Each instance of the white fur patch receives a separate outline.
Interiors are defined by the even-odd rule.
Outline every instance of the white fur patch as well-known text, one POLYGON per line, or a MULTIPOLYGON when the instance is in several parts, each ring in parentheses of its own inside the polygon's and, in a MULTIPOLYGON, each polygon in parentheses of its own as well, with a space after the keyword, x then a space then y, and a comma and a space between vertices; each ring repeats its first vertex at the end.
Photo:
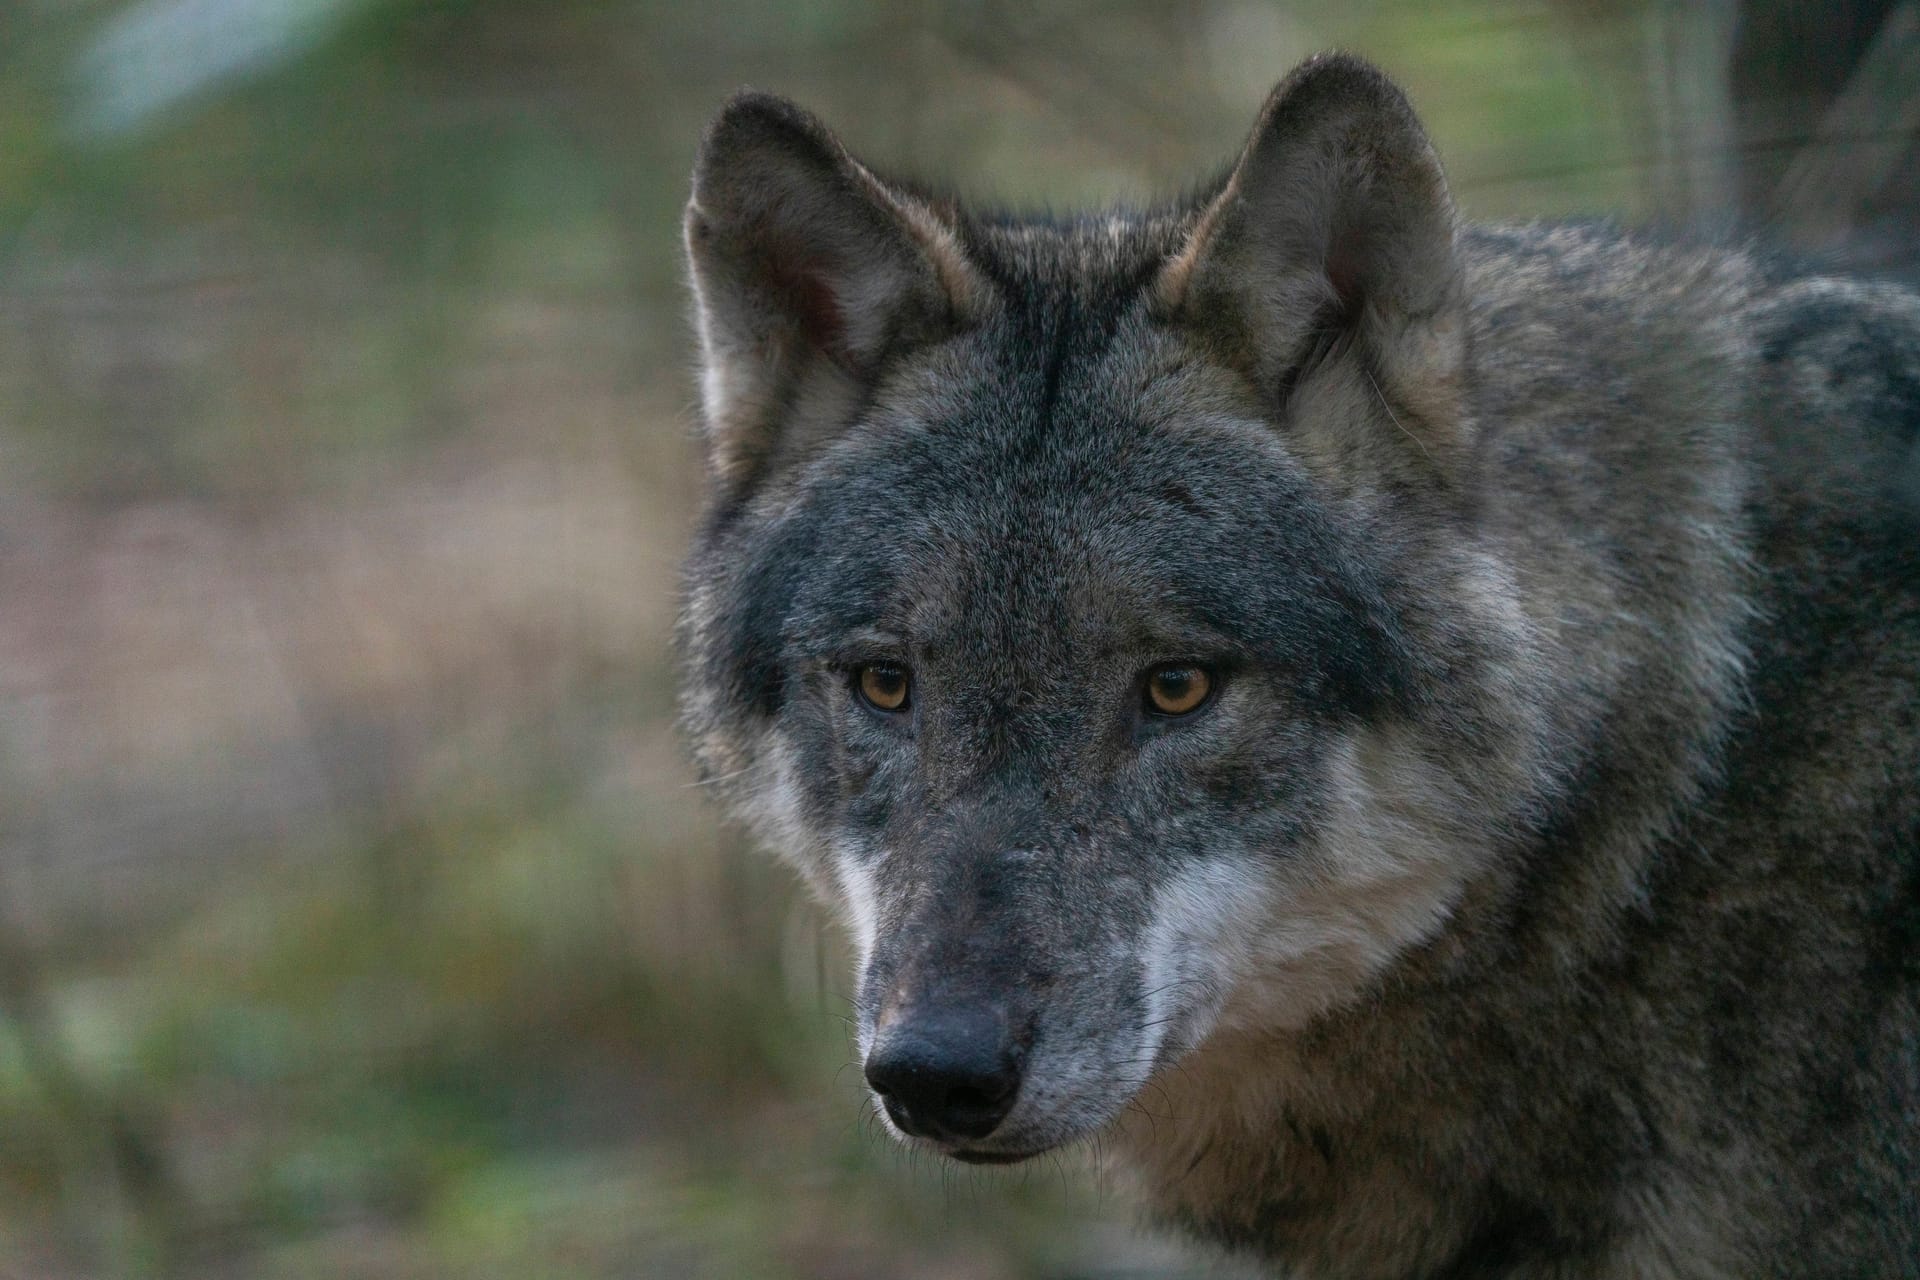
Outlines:
POLYGON ((843 918, 857 949, 856 975, 864 974, 877 940, 879 907, 876 886, 871 873, 858 857, 855 850, 843 847, 835 850, 833 861, 833 871, 840 890, 843 918))
POLYGON ((1222 858, 1188 866, 1155 892, 1152 919, 1140 944, 1145 1010, 1145 1038, 1138 1055, 1142 1060, 1157 1060, 1166 1046, 1179 1053, 1199 1043, 1210 1032, 1237 974, 1245 969, 1260 922, 1271 911, 1270 889, 1256 868, 1239 859, 1222 858))
POLYGON ((1353 998, 1400 953, 1437 933, 1485 851, 1452 825, 1459 808, 1458 783, 1388 731, 1367 730, 1348 739, 1328 756, 1329 789, 1335 803, 1321 825, 1318 855, 1298 867, 1251 941, 1250 973, 1221 1017, 1222 1024, 1242 1031, 1301 1028, 1314 1017, 1353 998))

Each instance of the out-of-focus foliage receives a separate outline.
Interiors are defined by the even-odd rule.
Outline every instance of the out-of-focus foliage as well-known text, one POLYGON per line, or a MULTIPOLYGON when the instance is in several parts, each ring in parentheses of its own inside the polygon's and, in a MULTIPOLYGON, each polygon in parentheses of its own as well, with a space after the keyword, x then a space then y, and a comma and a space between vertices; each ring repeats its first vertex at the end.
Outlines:
POLYGON ((1051 4, 728 0, 690 6, 581 0, 48 0, 0 7, 0 1278, 120 1275, 432 1277, 1169 1275, 1198 1261, 1127 1231, 1124 1198, 1103 1190, 1078 1153, 1002 1176, 913 1162, 873 1130, 844 1033, 845 955, 787 875, 718 824, 672 741, 674 568, 700 482, 676 228, 695 139, 726 91, 745 83, 792 93, 838 124, 862 156, 1014 205, 1073 205, 1169 192, 1231 155, 1268 85, 1300 56, 1333 44, 1365 51, 1403 78, 1433 127, 1469 215, 1697 214, 1726 183, 1726 153, 1673 141, 1732 136, 1712 111, 1732 6, 1088 0, 1051 4))

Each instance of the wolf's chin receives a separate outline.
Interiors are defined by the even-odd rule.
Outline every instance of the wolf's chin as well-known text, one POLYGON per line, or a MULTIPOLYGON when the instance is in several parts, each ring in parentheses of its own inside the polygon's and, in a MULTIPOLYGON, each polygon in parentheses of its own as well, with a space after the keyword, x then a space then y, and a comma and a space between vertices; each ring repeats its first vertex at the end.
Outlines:
POLYGON ((942 1156, 971 1165, 1010 1165, 1020 1163, 1058 1149, 1073 1140, 1071 1136, 1055 1140, 1027 1142, 1002 1149, 991 1144, 992 1139, 985 1140, 989 1145, 970 1144, 916 1136, 904 1133, 887 1120, 886 1127, 895 1140, 910 1148, 932 1151, 942 1156))
POLYGON ((998 1132, 972 1142, 962 1140, 927 1137, 905 1132, 888 1116, 885 1107, 876 1105, 874 1111, 886 1132, 897 1142, 911 1149, 929 1151, 969 1164, 984 1165, 1018 1163, 1055 1149, 1071 1138, 1033 1140, 1027 1139, 1002 1146, 998 1132))
POLYGON ((888 1117, 884 1108, 875 1106, 875 1111, 887 1133, 896 1141, 912 1149, 932 1152, 959 1162, 975 1166, 1012 1165, 1067 1148, 1100 1131, 1111 1121, 1110 1117, 1090 1126, 1075 1126, 1064 1131, 1056 1127, 1043 1125, 1037 1133, 1030 1126, 1021 1126, 1022 1132, 994 1133, 972 1142, 924 1137, 904 1132, 888 1117))

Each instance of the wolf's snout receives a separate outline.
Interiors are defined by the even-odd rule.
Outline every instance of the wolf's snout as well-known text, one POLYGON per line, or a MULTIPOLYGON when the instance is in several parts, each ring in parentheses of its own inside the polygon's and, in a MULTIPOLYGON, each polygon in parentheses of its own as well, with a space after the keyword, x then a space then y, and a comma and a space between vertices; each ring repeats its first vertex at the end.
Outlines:
POLYGON ((866 1059, 865 1077, 896 1125, 908 1134, 935 1139, 979 1140, 990 1134, 1011 1111, 1023 1080, 1024 1053, 1007 1028, 1007 1020, 989 1008, 936 1011, 910 1017, 894 1025, 866 1059))

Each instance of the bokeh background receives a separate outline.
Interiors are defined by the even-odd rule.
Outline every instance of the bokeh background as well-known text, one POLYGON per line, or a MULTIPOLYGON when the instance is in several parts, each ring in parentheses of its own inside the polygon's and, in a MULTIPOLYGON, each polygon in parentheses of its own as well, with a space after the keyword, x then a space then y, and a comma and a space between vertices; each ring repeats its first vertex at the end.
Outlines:
POLYGON ((1114 1277, 1211 1273, 1209 1259, 1131 1230, 1128 1208, 1077 1153, 1001 1175, 909 1160, 868 1121, 844 1023, 844 945, 791 880, 706 805, 673 739, 675 571, 701 483, 677 223, 698 131, 731 88, 786 91, 837 123, 859 155, 1017 206, 1096 204, 1177 190, 1233 154, 1266 88, 1300 56, 1336 45, 1370 54, 1405 82, 1434 130, 1467 214, 1481 219, 1591 214, 1756 231, 1796 249, 1886 271, 1914 272, 1920 5, 1481 0, 900 2, 873 0, 6 0, 0 7, 0 1277, 1114 1277))

